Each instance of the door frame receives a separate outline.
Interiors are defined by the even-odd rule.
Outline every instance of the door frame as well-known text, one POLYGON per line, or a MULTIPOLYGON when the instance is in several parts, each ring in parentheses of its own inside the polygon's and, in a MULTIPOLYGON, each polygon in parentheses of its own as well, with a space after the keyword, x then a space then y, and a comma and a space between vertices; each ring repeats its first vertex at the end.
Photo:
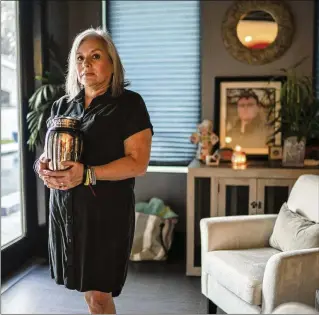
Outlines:
POLYGON ((44 2, 26 1, 19 1, 17 4, 17 45, 18 57, 17 64, 18 74, 19 104, 18 108, 19 112, 19 142, 21 170, 21 178, 20 176, 21 187, 22 213, 24 221, 25 235, 16 241, 1 248, 1 279, 4 280, 20 268, 33 257, 37 255, 39 249, 38 247, 41 240, 40 228, 38 224, 37 194, 36 185, 36 177, 33 169, 33 165, 35 158, 35 153, 30 151, 27 144, 29 133, 26 118, 29 109, 28 104, 28 100, 34 91, 35 85, 34 73, 35 71, 34 61, 39 55, 42 45, 35 45, 43 40, 39 34, 43 35, 43 29, 33 21, 43 19, 44 7, 44 2))

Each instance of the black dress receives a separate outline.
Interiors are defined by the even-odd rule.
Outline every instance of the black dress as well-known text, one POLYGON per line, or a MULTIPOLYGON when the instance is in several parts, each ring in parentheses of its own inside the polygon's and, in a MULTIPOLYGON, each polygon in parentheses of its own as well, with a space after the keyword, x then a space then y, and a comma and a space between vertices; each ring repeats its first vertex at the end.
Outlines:
MULTIPOLYGON (((95 197, 89 187, 82 184, 66 191, 50 189, 49 242, 49 256, 51 275, 57 283, 69 288, 83 292, 93 290, 104 292, 111 292, 114 297, 120 294, 126 279, 128 262, 134 233, 135 221, 135 203, 134 190, 135 178, 130 178, 125 180, 111 181, 97 181, 95 188, 95 197)), ((65 96, 53 104, 51 118, 55 116, 82 117, 82 129, 84 136, 84 146, 83 163, 93 166, 106 164, 112 161, 124 157, 124 140, 130 136, 150 127, 153 135, 153 130, 147 110, 142 97, 137 93, 127 90, 119 97, 113 98, 109 90, 104 94, 95 98, 87 109, 84 109, 84 89, 74 99, 68 102, 65 96)))

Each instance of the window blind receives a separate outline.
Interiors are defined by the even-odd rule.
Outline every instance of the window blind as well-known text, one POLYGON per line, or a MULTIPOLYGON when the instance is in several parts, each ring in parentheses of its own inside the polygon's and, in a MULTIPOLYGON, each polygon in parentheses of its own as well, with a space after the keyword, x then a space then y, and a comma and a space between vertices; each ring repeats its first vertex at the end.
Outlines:
POLYGON ((150 165, 187 165, 195 156, 196 146, 189 141, 189 137, 196 129, 200 119, 200 16, 199 1, 134 1, 112 0, 108 2, 108 27, 124 66, 126 73, 126 78, 132 83, 128 88, 140 93, 144 100, 148 109, 154 129, 150 165))

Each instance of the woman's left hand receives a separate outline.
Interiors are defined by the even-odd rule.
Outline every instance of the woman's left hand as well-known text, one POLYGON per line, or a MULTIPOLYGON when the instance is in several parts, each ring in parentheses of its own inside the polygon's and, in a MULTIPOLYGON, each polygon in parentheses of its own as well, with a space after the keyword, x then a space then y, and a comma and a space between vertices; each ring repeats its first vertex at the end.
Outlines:
POLYGON ((47 170, 43 170, 41 173, 46 184, 50 188, 62 190, 66 190, 70 189, 79 185, 83 182, 83 176, 84 166, 82 163, 70 161, 65 161, 60 164, 71 168, 65 170, 55 171, 47 170))

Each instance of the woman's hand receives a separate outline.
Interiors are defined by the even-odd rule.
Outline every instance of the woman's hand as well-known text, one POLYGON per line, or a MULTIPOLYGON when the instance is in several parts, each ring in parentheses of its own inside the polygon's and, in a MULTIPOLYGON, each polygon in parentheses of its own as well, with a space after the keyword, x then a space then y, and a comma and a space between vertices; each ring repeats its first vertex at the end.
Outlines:
POLYGON ((43 170, 39 171, 40 176, 42 176, 47 186, 50 188, 62 190, 67 190, 77 186, 81 184, 83 180, 84 165, 78 162, 68 161, 64 161, 66 162, 62 162, 63 166, 70 166, 70 169, 66 170, 55 171, 47 170, 43 170))
POLYGON ((40 179, 44 180, 42 175, 41 175, 44 170, 48 170, 49 169, 49 165, 50 159, 47 159, 44 152, 39 158, 38 161, 36 168, 37 169, 35 169, 38 174, 40 179))
POLYGON ((48 177, 45 175, 46 171, 50 171, 49 169, 49 165, 50 159, 47 159, 45 155, 45 153, 43 153, 39 158, 38 162, 37 171, 40 179, 42 179, 44 183, 48 188, 59 189, 59 187, 54 185, 48 181, 48 177))

